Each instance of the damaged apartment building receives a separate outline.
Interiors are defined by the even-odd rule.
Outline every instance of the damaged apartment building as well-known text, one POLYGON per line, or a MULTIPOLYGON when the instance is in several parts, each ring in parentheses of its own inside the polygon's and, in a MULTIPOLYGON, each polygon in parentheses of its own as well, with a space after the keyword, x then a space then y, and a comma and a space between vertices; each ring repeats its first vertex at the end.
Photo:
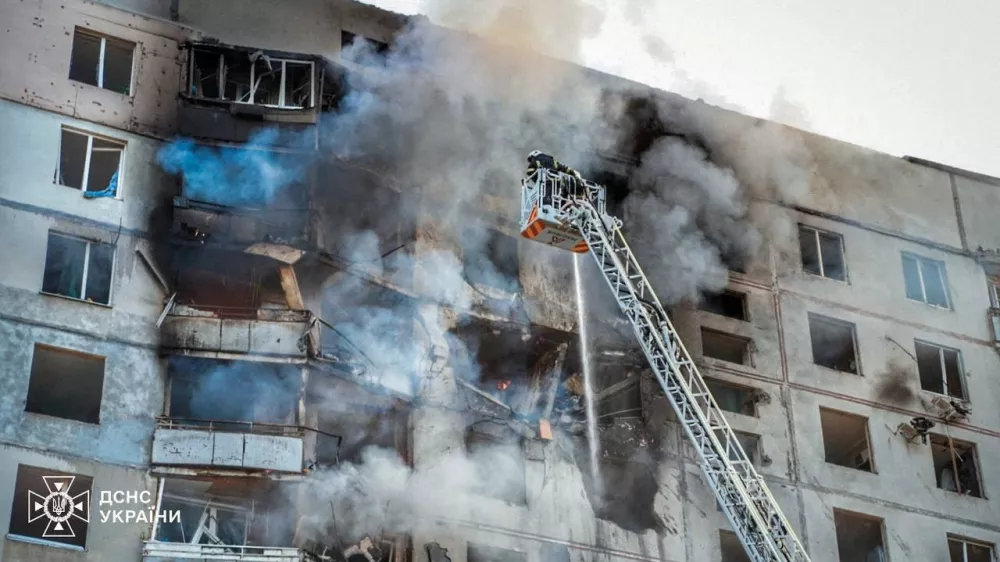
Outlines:
MULTIPOLYGON (((501 185, 478 204, 455 204, 416 177, 390 173, 377 153, 347 158, 332 148, 348 131, 328 124, 366 98, 351 95, 351 75, 369 71, 345 53, 363 50, 370 65, 390 54, 399 35, 416 20, 349 0, 244 1, 239 9, 218 0, 23 1, 0 6, 7 55, 0 63, 0 106, 6 133, 0 146, 0 333, 4 394, 0 404, 0 560, 468 562, 748 561, 709 488, 669 404, 590 261, 518 238, 518 184, 501 185), (54 535, 29 501, 54 477, 71 477, 70 494, 90 493, 90 517, 71 520, 73 532, 54 535), (102 509, 180 513, 177 519, 104 520, 102 509), (151 499, 146 505, 107 505, 101 501, 117 491, 151 499)), ((611 210, 627 219, 641 155, 666 136, 698 148, 749 186, 785 178, 767 163, 769 149, 793 152, 811 187, 792 201, 772 191, 754 199, 751 211, 790 228, 750 260, 723 255, 730 270, 724 289, 672 300, 671 316, 732 427, 814 560, 995 562, 1000 484, 990 467, 1000 463, 1000 235, 991 224, 1000 204, 1000 180, 922 160, 892 157, 656 91, 630 99, 631 141, 594 159, 585 174, 608 186, 611 210), (653 98, 680 115, 697 114, 721 125, 706 130, 656 115, 653 98)), ((665 251, 641 248, 650 231, 635 231, 637 253, 655 284, 665 251)), ((388 153, 398 143, 436 143, 436 138, 380 140, 388 153)))

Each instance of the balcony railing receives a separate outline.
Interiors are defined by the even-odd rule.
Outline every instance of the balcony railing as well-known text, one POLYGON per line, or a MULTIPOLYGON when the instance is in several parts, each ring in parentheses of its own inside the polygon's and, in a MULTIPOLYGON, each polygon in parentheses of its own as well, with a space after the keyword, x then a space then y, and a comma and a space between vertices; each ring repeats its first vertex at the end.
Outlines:
POLYGON ((315 212, 309 210, 289 209, 262 209, 258 210, 235 208, 193 201, 180 197, 174 197, 174 235, 183 240, 209 244, 247 245, 257 243, 281 244, 303 249, 309 245, 315 212))
POLYGON ((312 556, 297 548, 280 547, 214 545, 177 543, 154 541, 146 541, 143 545, 143 562, 170 562, 176 560, 222 561, 245 562, 309 562, 313 560, 312 556))
POLYGON ((224 307, 197 307, 176 305, 164 319, 161 329, 161 347, 165 352, 193 356, 221 359, 252 359, 266 361, 302 363, 308 359, 308 335, 319 341, 319 326, 309 311, 234 308, 224 307))
POLYGON ((290 473, 301 473, 311 464, 317 449, 334 462, 342 438, 316 429, 298 426, 236 421, 188 419, 180 418, 161 418, 154 433, 152 456, 152 464, 161 466, 198 467, 256 471, 263 470, 290 473))

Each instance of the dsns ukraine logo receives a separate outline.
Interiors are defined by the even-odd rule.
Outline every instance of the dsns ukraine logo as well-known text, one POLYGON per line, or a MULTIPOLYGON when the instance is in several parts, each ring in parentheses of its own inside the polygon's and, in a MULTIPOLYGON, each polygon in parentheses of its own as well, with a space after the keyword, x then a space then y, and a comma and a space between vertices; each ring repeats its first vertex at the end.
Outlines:
POLYGON ((42 534, 43 538, 72 538, 76 536, 73 526, 73 520, 79 520, 85 523, 89 523, 90 511, 90 489, 73 496, 69 493, 76 477, 72 476, 42 476, 46 490, 44 495, 33 490, 28 490, 28 523, 32 523, 42 518, 47 518, 48 522, 42 534))

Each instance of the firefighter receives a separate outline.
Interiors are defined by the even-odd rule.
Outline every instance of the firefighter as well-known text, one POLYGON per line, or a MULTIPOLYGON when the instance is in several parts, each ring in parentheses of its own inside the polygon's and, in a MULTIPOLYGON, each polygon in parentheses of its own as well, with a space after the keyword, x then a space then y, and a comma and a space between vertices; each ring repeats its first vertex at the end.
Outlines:
POLYGON ((541 168, 545 168, 568 175, 569 177, 567 196, 576 197, 579 195, 583 179, 579 172, 558 161, 553 157, 538 150, 534 150, 529 154, 527 159, 528 163, 527 176, 530 177, 541 168))
POLYGON ((529 164, 527 172, 529 176, 533 174, 540 168, 546 168, 572 176, 578 180, 582 181, 582 177, 579 172, 558 161, 553 157, 538 150, 534 150, 529 154, 527 159, 529 164))

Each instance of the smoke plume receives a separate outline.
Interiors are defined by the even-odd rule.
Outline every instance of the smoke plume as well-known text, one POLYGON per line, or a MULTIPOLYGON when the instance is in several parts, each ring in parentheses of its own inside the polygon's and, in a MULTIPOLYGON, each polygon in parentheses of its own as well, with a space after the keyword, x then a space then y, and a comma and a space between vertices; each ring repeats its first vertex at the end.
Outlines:
MULTIPOLYGON (((378 54, 359 42, 339 54, 347 66, 345 94, 336 111, 320 116, 320 165, 355 170, 344 174, 325 174, 311 198, 326 214, 326 248, 352 267, 384 275, 401 285, 417 278, 417 291, 447 306, 463 310, 471 305, 470 278, 495 287, 516 288, 518 280, 494 262, 489 237, 466 234, 462 226, 474 223, 473 210, 488 206, 510 219, 517 211, 525 154, 540 149, 580 169, 600 169, 596 154, 615 153, 628 129, 622 123, 624 103, 606 103, 611 88, 601 78, 544 55, 576 61, 581 41, 601 27, 602 13, 578 0, 470 2, 441 0, 431 4, 431 16, 455 29, 447 30, 416 17, 395 39, 390 52, 378 54), (384 227, 391 222, 418 227, 425 245, 416 260, 411 245, 383 260, 384 227), (391 184, 401 197, 372 206, 367 182, 391 184), (406 196, 419 192, 419 204, 406 196), (464 31, 481 36, 473 41, 464 31)), ((683 137, 662 137, 638 155, 623 209, 633 243, 666 304, 724 287, 730 263, 754 257, 767 237, 755 224, 748 201, 759 194, 790 202, 809 189, 809 157, 788 146, 788 163, 762 159, 760 142, 778 143, 764 129, 715 123, 712 112, 664 102, 657 106, 658 119, 703 140, 704 147, 683 137)), ((466 493, 484 486, 483 469, 508 466, 520 452, 497 448, 471 456, 453 451, 454 434, 446 433, 436 444, 432 435, 421 446, 442 453, 413 472, 392 452, 370 448, 359 463, 314 473, 309 484, 330 508, 316 510, 310 523, 318 532, 333 519, 338 533, 357 538, 381 528, 405 531, 428 514, 467 510, 475 501, 466 493)), ((412 305, 384 299, 352 278, 341 276, 322 284, 319 297, 342 338, 374 360, 374 381, 394 389, 411 391, 428 382, 426 350, 403 343, 400 334, 414 327, 412 305)), ((182 140, 169 145, 159 156, 165 170, 183 175, 186 194, 225 204, 264 206, 303 177, 304 168, 279 162, 264 151, 212 151, 182 140)), ((443 314, 421 322, 428 340, 445 340, 461 354, 470 352, 452 337, 443 314)), ((269 148, 280 142, 272 131, 255 138, 250 148, 269 148)), ((579 491, 567 485, 565 505, 576 505, 579 491)), ((650 46, 667 57, 666 46, 651 41, 650 46)), ((428 426, 446 427, 453 417, 428 426)), ((475 371, 475 358, 465 362, 475 371)))

